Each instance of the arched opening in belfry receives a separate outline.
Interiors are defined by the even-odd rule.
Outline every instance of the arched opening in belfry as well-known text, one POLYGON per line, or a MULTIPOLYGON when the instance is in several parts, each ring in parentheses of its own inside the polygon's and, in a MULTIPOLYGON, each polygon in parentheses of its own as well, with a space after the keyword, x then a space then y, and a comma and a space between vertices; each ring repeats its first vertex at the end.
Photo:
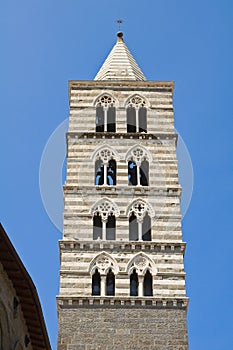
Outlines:
POLYGON ((143 186, 148 186, 149 184, 149 162, 147 160, 143 160, 141 163, 140 168, 140 185, 143 186))
POLYGON ((136 133, 136 109, 133 107, 129 106, 127 109, 127 133, 136 133))
POLYGON ((100 214, 98 212, 95 216, 94 214, 93 221, 93 240, 102 239, 102 218, 100 214))
POLYGON ((136 269, 134 269, 130 276, 130 296, 138 296, 138 275, 136 271, 136 269))
POLYGON ((140 107, 138 112, 139 116, 139 132, 147 132, 147 110, 144 106, 140 107))
POLYGON ((116 115, 116 111, 115 107, 109 107, 107 113, 107 132, 116 132, 116 121, 115 123, 116 115))
POLYGON ((110 185, 116 185, 116 161, 114 159, 110 159, 107 166, 107 184, 110 185))
POLYGON ((116 220, 114 215, 109 215, 108 218, 108 220, 106 224, 106 240, 115 240, 116 238, 116 232, 115 234, 116 228, 116 220))
POLYGON ((92 295, 96 296, 100 295, 101 281, 100 272, 99 274, 98 269, 96 269, 94 274, 92 276, 92 295))
POLYGON ((129 105, 126 110, 127 122, 127 133, 147 132, 147 111, 146 107, 142 106, 141 107, 129 105))
POLYGON ((128 164, 128 184, 131 186, 136 186, 137 184, 137 166, 135 162, 133 161, 129 161, 128 164))
POLYGON ((95 185, 103 185, 104 183, 104 167, 103 163, 101 159, 97 159, 99 160, 96 160, 95 165, 95 185))
POLYGON ((96 132, 115 132, 116 130, 116 121, 115 123, 116 115, 116 110, 114 105, 115 101, 109 96, 105 95, 105 96, 100 97, 97 103, 96 110, 96 132))
POLYGON ((114 296, 115 294, 115 276, 111 269, 110 269, 106 277, 106 295, 109 296, 114 296))
POLYGON ((143 160, 140 165, 137 165, 135 161, 131 160, 128 163, 128 185, 131 186, 135 186, 139 185, 144 186, 148 186, 149 184, 149 163, 147 160, 143 160))
POLYGON ((137 218, 134 212, 132 212, 129 218, 129 240, 132 241, 137 241, 138 239, 138 225, 137 218))
POLYGON ((95 163, 95 185, 99 186, 102 185, 108 185, 113 186, 111 185, 116 185, 116 162, 114 159, 110 159, 107 164, 103 164, 105 163, 100 159, 97 159, 95 163))
POLYGON ((143 292, 144 296, 153 296, 153 282, 151 273, 147 269, 145 276, 144 275, 143 288, 143 292))
POLYGON ((146 213, 143 219, 142 228, 142 240, 145 241, 151 241, 151 219, 147 212, 146 213))
POLYGON ((96 109, 96 132, 104 132, 104 111, 103 106, 97 106, 96 109))

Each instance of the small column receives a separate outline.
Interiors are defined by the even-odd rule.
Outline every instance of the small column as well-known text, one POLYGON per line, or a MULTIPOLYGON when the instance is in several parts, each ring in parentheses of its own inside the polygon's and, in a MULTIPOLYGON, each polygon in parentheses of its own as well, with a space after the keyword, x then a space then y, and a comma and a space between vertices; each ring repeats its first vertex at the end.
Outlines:
POLYGON ((140 162, 138 162, 136 163, 137 169, 137 186, 140 186, 140 164, 141 166, 140 162))
POLYGON ((104 132, 107 132, 107 107, 103 107, 104 111, 104 132))
POLYGON ((141 216, 137 218, 138 228, 138 240, 141 241, 142 241, 142 230, 143 216, 142 218, 141 216))
POLYGON ((102 218, 102 240, 104 240, 105 242, 106 238, 106 228, 107 218, 102 218))
POLYGON ((108 163, 104 163, 104 185, 107 185, 107 167, 108 163))
POLYGON ((138 284, 139 282, 138 287, 138 296, 141 297, 143 296, 143 284, 144 276, 140 276, 139 274, 138 279, 138 284))
POLYGON ((101 291, 100 294, 101 296, 105 296, 106 292, 106 275, 101 275, 101 289, 100 287, 101 291))
POLYGON ((136 132, 139 132, 139 110, 136 106, 135 111, 136 109, 136 132))

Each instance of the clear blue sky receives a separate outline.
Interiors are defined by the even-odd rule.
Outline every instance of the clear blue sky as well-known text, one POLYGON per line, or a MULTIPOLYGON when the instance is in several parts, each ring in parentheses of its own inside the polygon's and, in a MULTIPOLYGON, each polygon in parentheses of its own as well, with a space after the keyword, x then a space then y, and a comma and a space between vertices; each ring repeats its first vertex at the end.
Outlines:
POLYGON ((35 283, 40 297, 52 346, 56 350, 57 318, 55 297, 58 293, 59 273, 58 239, 62 236, 50 221, 42 205, 38 182, 40 158, 44 147, 51 133, 68 115, 68 80, 92 80, 108 52, 115 42, 116 19, 122 18, 125 41, 148 80, 175 80, 174 104, 176 128, 182 136, 189 150, 194 168, 194 190, 191 204, 183 222, 183 237, 187 244, 185 267, 187 274, 187 293, 190 298, 188 321, 190 350, 233 350, 233 308, 232 304, 233 282, 233 261, 232 257, 233 235, 232 225, 233 171, 232 151, 233 51, 233 3, 229 0, 218 1, 156 0, 139 1, 121 0, 116 1, 42 0, 1 1, 0 10, 1 55, 0 61, 1 141, 1 221, 35 283))

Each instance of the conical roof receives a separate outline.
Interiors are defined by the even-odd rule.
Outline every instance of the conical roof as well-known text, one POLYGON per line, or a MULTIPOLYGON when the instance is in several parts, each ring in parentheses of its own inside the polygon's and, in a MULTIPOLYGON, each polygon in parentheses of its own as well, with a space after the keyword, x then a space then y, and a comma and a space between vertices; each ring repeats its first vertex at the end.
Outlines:
POLYGON ((123 33, 118 31, 117 36, 117 41, 97 74, 93 80, 116 80, 145 81, 146 79, 144 75, 131 54, 123 40, 123 33))

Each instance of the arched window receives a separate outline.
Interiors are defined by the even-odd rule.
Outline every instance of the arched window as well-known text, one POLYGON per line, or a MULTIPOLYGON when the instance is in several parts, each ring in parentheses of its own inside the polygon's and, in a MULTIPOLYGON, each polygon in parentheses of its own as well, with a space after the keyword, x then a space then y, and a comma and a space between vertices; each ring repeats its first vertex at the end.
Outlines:
POLYGON ((146 211, 144 218, 143 217, 142 228, 142 240, 145 241, 151 241, 151 219, 147 212, 146 211))
POLYGON ((153 279, 152 275, 154 276, 157 272, 154 261, 148 256, 144 253, 139 253, 133 257, 128 264, 126 271, 130 277, 130 296, 138 296, 140 297, 145 296, 153 296, 153 279))
POLYGON ((129 185, 134 186, 138 185, 137 184, 137 166, 135 162, 131 160, 128 163, 128 181, 129 185))
POLYGON ((116 185, 116 175, 117 169, 116 164, 116 160, 114 159, 114 155, 112 151, 108 149, 103 149, 98 152, 96 156, 95 167, 95 185, 116 185))
POLYGON ((149 157, 145 149, 139 146, 136 146, 127 153, 126 159, 128 162, 128 184, 131 186, 135 186, 139 185, 144 186, 148 186, 149 184, 149 157))
POLYGON ((93 238, 94 240, 98 239, 107 240, 115 240, 116 238, 116 216, 119 216, 119 211, 117 207, 113 202, 106 198, 103 198, 97 202, 92 208, 91 210, 91 214, 93 217, 93 238))
POLYGON ((99 295, 104 296, 106 295, 111 296, 115 296, 115 275, 119 273, 119 268, 117 263, 115 259, 109 254, 105 252, 102 252, 95 257, 91 262, 89 268, 89 272, 92 277, 92 295, 99 295))
POLYGON ((95 216, 93 218, 93 240, 102 239, 102 219, 99 213, 97 212, 95 216))
POLYGON ((137 218, 133 211, 129 218, 129 240, 132 241, 137 241, 138 239, 138 227, 137 218))
POLYGON ((102 240, 115 240, 116 235, 115 232, 116 220, 114 215, 112 214, 108 216, 106 217, 108 218, 104 218, 99 214, 101 213, 96 213, 96 214, 93 218, 93 240, 101 239, 102 240))
POLYGON ((147 212, 145 215, 142 219, 138 219, 134 212, 132 213, 129 218, 129 240, 132 241, 151 241, 151 220, 147 212))
POLYGON ((138 296, 138 275, 136 271, 136 270, 135 268, 130 276, 130 296, 138 296))
POLYGON ((152 276, 148 269, 144 277, 143 286, 143 292, 144 296, 153 296, 153 289, 152 276))
POLYGON ((100 273, 99 274, 98 269, 96 269, 94 274, 92 276, 92 295, 97 296, 101 294, 100 291, 101 293, 101 284, 100 280, 101 282, 100 273))
POLYGON ((111 214, 111 215, 108 216, 108 219, 106 223, 106 240, 115 240, 116 238, 115 232, 116 226, 116 221, 115 216, 111 214))
POLYGON ((115 294, 115 276, 111 269, 110 269, 107 275, 106 280, 106 295, 109 296, 114 296, 115 294))
POLYGON ((143 132, 147 132, 147 110, 145 106, 146 104, 145 100, 139 96, 133 96, 129 101, 127 105, 127 132, 130 133, 143 132))
POLYGON ((140 185, 143 186, 147 186, 150 184, 148 183, 149 177, 149 164, 147 160, 143 160, 141 163, 140 168, 140 185))
POLYGON ((115 101, 111 96, 107 95, 103 95, 97 100, 96 107, 96 132, 116 132, 115 113, 116 115, 115 108, 115 101))
POLYGON ((135 201, 134 201, 127 211, 128 212, 127 214, 129 218, 129 240, 132 241, 151 241, 151 216, 155 216, 154 215, 153 211, 150 205, 144 201, 140 199, 135 201))

